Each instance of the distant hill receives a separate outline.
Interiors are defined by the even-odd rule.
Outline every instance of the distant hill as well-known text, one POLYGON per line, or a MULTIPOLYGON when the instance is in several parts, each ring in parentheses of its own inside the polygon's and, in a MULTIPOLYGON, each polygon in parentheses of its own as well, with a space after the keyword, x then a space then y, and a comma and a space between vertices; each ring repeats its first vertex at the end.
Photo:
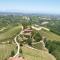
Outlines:
POLYGON ((60 15, 53 14, 49 14, 37 13, 29 13, 17 12, 0 12, 0 15, 12 15, 23 16, 49 16, 53 17, 51 16, 56 17, 60 17, 60 15))

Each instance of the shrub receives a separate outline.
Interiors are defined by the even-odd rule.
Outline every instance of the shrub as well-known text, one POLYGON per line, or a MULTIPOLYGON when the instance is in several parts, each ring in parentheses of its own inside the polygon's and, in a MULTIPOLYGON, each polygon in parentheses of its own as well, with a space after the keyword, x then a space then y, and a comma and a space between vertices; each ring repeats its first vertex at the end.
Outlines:
POLYGON ((36 32, 33 38, 34 38, 36 42, 39 42, 42 38, 39 32, 36 32))
POLYGON ((15 54, 14 50, 12 50, 11 52, 11 56, 12 58, 15 54))
POLYGON ((55 56, 57 60, 60 60, 60 42, 56 41, 47 41, 46 46, 48 48, 49 52, 55 56))
POLYGON ((30 36, 27 40, 28 45, 32 45, 32 38, 30 36))

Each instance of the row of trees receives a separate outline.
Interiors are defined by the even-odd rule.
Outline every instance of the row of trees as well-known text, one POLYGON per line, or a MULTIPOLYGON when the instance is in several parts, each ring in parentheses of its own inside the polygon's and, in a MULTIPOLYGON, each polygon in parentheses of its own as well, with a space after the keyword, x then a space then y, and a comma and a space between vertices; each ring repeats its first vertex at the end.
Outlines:
POLYGON ((55 56, 57 60, 60 60, 60 42, 56 41, 52 41, 48 40, 46 43, 46 47, 48 48, 49 52, 55 56))
POLYGON ((55 20, 53 21, 54 20, 50 21, 50 22, 47 26, 50 30, 50 31, 59 35, 60 35, 60 20, 55 20))

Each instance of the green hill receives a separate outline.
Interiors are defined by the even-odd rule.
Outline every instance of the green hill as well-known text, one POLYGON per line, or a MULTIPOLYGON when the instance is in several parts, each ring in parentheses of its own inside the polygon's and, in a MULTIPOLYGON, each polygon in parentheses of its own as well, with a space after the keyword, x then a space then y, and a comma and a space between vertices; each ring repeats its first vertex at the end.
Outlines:
POLYGON ((4 33, 0 33, 0 41, 6 41, 10 39, 11 38, 15 38, 13 37, 17 35, 16 34, 20 32, 21 28, 20 26, 16 26, 14 27, 13 27, 9 29, 5 32, 4 33))
POLYGON ((60 35, 58 35, 54 33, 49 31, 41 30, 40 32, 42 36, 44 36, 49 40, 53 40, 60 41, 60 35))
POLYGON ((11 51, 14 50, 15 50, 15 45, 11 44, 0 44, 0 60, 4 60, 10 56, 11 55, 11 51))
POLYGON ((27 60, 57 60, 53 57, 55 56, 53 56, 47 52, 46 52, 42 50, 38 50, 32 49, 28 47, 25 46, 21 49, 23 49, 23 55, 26 59, 27 60))
MULTIPOLYGON (((56 60, 55 57, 50 54, 49 53, 42 50, 38 50, 32 49, 26 46, 23 46, 22 49, 24 58, 27 60, 56 60)), ((14 51, 12 50, 16 51, 15 47, 16 49, 16 46, 12 44, 0 44, 0 60, 5 60, 5 58, 7 58, 11 55, 11 51, 14 51)))

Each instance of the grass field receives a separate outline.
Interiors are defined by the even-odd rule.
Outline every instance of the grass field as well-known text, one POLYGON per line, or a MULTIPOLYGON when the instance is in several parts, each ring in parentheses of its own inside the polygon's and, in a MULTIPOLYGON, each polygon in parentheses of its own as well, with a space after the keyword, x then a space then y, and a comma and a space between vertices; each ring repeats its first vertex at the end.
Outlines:
POLYGON ((23 49, 23 56, 24 56, 26 60, 55 60, 55 58, 50 54, 49 53, 42 50, 38 51, 40 50, 35 50, 27 47, 25 46, 21 49, 23 49))
MULTIPOLYGON (((38 51, 40 50, 36 50, 29 48, 28 48, 25 46, 23 46, 22 49, 24 58, 27 60, 55 60, 55 57, 50 54, 49 53, 42 50, 38 51)), ((9 58, 10 54, 11 56, 11 52, 12 50, 16 51, 16 46, 12 44, 0 44, 0 60, 5 60, 5 58, 9 58)))
POLYGON ((6 41, 10 39, 10 38, 14 38, 16 35, 16 34, 20 32, 21 28, 20 26, 15 26, 11 28, 10 26, 10 30, 9 28, 6 32, 0 34, 0 41, 6 41))
POLYGON ((60 36, 54 33, 49 31, 42 30, 39 32, 43 35, 41 36, 45 36, 48 40, 51 40, 60 41, 60 36))
MULTIPOLYGON (((55 58, 50 54, 49 53, 42 50, 38 51, 40 50, 35 50, 28 48, 25 46, 22 48, 23 52, 23 56, 24 56, 26 60, 55 60, 55 58)), ((4 45, 0 44, 0 60, 5 60, 3 59, 8 58, 11 53, 12 50, 17 50, 15 49, 16 47, 17 46, 10 44, 12 45, 8 44, 4 44, 6 45, 2 44, 4 45)), ((38 46, 38 48, 39 48, 39 47, 38 46)))
MULTIPOLYGON (((0 42, 9 41, 10 40, 14 40, 14 38, 21 30, 21 25, 17 26, 8 26, 6 30, 5 30, 0 33, 0 42)), ((12 49, 13 50, 16 51, 16 45, 10 44, 0 44, 0 60, 5 60, 5 58, 8 58, 11 54, 12 49)))
POLYGON ((0 44, 0 60, 6 60, 4 59, 9 57, 9 55, 11 55, 11 51, 14 50, 15 50, 15 45, 11 44, 0 44))

